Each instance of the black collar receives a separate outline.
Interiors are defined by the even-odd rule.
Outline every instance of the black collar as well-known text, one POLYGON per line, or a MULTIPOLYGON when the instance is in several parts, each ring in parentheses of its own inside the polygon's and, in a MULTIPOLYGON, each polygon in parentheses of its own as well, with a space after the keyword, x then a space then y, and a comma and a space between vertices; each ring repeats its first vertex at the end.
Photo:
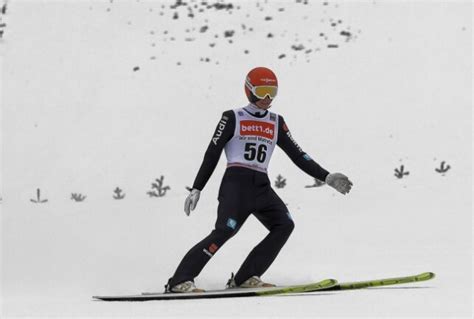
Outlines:
POLYGON ((258 118, 262 118, 266 116, 268 112, 268 110, 261 110, 251 104, 243 108, 247 113, 253 116, 258 118))

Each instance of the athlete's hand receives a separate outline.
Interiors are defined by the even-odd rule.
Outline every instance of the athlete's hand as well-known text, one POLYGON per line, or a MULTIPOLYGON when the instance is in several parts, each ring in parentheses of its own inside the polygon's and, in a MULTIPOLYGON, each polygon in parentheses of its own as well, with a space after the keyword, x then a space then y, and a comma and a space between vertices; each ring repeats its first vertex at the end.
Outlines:
POLYGON ((326 183, 330 186, 332 187, 342 194, 346 194, 350 192, 351 189, 353 184, 348 178, 348 177, 341 173, 332 173, 326 176, 326 183))
POLYGON ((200 191, 196 189, 192 189, 185 201, 184 210, 187 216, 189 216, 191 211, 194 210, 199 200, 200 196, 200 191))

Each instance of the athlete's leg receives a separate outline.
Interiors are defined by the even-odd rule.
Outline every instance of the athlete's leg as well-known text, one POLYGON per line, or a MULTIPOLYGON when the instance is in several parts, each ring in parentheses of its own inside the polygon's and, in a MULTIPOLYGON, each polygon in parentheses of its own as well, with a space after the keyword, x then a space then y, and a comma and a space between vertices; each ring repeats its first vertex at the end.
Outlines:
POLYGON ((270 232, 250 253, 235 276, 235 281, 238 286, 252 276, 261 276, 269 268, 288 239, 294 228, 294 224, 288 211, 286 206, 274 191, 270 188, 263 198, 260 197, 263 207, 254 214, 270 232))
POLYGON ((219 202, 217 219, 214 230, 206 237, 189 250, 182 260, 173 276, 168 283, 171 287, 188 280, 194 280, 212 257, 224 244, 229 239, 235 235, 250 214, 253 208, 249 206, 248 193, 248 187, 245 187, 245 179, 243 180, 239 176, 235 176, 226 172, 226 174, 223 179, 219 193, 219 202))

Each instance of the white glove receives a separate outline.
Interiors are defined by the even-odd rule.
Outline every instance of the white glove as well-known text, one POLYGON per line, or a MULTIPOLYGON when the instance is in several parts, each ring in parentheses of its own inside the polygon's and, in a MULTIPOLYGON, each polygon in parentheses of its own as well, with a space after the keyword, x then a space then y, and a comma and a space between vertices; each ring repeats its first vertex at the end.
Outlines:
POLYGON ((341 173, 332 173, 328 175, 327 174, 326 180, 325 180, 328 185, 334 188, 339 192, 344 195, 350 192, 351 188, 353 184, 348 178, 348 177, 341 173))
POLYGON ((185 201, 184 210, 187 216, 189 216, 191 211, 195 209, 200 197, 200 191, 196 189, 192 189, 185 201))

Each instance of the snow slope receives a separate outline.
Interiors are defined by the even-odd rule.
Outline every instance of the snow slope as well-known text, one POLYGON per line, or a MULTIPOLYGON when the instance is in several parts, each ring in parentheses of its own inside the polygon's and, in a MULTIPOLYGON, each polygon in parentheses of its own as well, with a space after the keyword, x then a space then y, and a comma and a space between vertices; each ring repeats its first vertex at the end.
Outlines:
MULTIPOLYGON (((343 2, 267 1, 211 2, 205 7, 201 2, 111 1, 32 2, 18 1, 8 3, 8 24, 2 42, 2 168, 1 172, 2 246, 2 317, 24 316, 95 317, 111 316, 216 317, 450 317, 469 318, 472 314, 472 10, 471 2, 343 2), (273 181, 279 173, 287 179, 287 187, 278 190, 297 223, 294 233, 264 278, 279 284, 301 283, 329 277, 347 281, 398 276, 433 270, 438 276, 433 281, 400 288, 219 301, 178 301, 126 304, 91 302, 91 295, 122 294, 161 289, 187 249, 210 232, 215 220, 217 189, 226 164, 223 158, 202 194, 198 207, 189 218, 183 214, 183 203, 221 112, 246 104, 242 83, 248 69, 261 64, 273 68, 280 79, 280 92, 272 109, 284 116, 295 139, 317 162, 331 171, 345 172, 355 184, 352 193, 345 197, 328 188, 304 188, 314 180, 297 169, 281 150, 274 153, 269 173, 273 181), (162 175, 171 189, 163 198, 149 198, 146 194, 152 181, 162 175), (411 174, 399 180, 393 174, 402 164, 411 174), (111 198, 117 185, 127 194, 120 202, 111 198), (435 171, 443 160, 452 167, 443 176, 435 171), (48 203, 31 204, 38 188, 48 203), (71 192, 88 196, 83 203, 71 201, 71 192)), ((267 231, 251 217, 241 231, 215 256, 197 279, 196 284, 209 289, 220 288, 267 231)))

